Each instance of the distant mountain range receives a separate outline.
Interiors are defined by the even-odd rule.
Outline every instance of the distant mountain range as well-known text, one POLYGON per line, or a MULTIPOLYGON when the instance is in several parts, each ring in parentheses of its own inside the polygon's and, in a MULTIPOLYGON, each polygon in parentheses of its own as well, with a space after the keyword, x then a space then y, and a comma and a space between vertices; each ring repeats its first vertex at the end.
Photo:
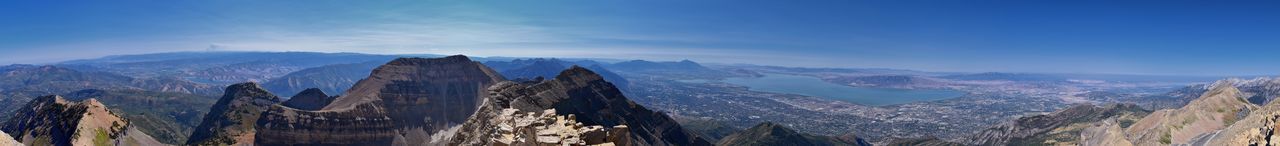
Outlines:
MULTIPOLYGON (((814 124, 766 123, 738 123, 735 127, 719 125, 680 121, 671 117, 713 103, 649 103, 644 101, 671 97, 660 94, 634 94, 630 86, 643 85, 647 92, 669 92, 692 95, 684 98, 713 98, 697 92, 670 91, 668 85, 692 86, 671 81, 685 79, 719 79, 775 73, 783 73, 819 77, 824 81, 858 87, 895 88, 947 88, 974 84, 1005 83, 1033 86, 1103 82, 1202 82, 1211 77, 1024 73, 941 73, 886 69, 793 68, 758 66, 740 68, 717 65, 706 66, 689 60, 670 62, 635 60, 609 63, 578 59, 522 58, 496 58, 474 59, 463 56, 428 58, 348 53, 271 52, 188 52, 115 56, 96 59, 70 61, 53 65, 12 65, 0 67, 0 121, 5 121, 3 132, 18 142, 55 145, 97 143, 215 145, 253 144, 258 145, 411 145, 524 144, 749 145, 868 145, 869 140, 877 144, 1002 145, 1074 144, 1095 145, 1160 145, 1181 144, 1240 145, 1269 143, 1274 129, 1279 104, 1273 103, 1280 94, 1280 79, 1227 79, 1215 83, 1190 86, 1159 94, 1107 90, 1061 93, 1097 103, 1127 103, 1096 106, 1083 104, 1043 115, 1022 117, 983 129, 961 139, 864 139, 853 134, 833 136, 811 134, 814 124), (548 135, 538 133, 556 133, 557 139, 543 141, 548 135), (68 119, 93 122, 57 122, 68 119)), ((787 102, 799 110, 827 110, 845 105, 815 107, 787 102)), ((790 96, 784 99, 739 100, 731 102, 771 103, 800 98, 790 96)), ((757 92, 736 92, 729 95, 744 95, 757 92)), ((877 126, 866 124, 841 127, 877 126)), ((698 87, 732 85, 710 84, 698 87)), ((0 134, 0 145, 7 140, 0 134)))
POLYGON ((370 71, 379 66, 386 63, 386 61, 371 61, 369 62, 350 64, 336 64, 304 69, 290 73, 280 77, 272 79, 262 84, 263 87, 274 93, 281 93, 285 96, 294 96, 290 93, 298 93, 306 89, 312 88, 316 88, 325 93, 338 95, 346 93, 343 91, 349 88, 358 81, 368 76, 370 71))
MULTIPOLYGON (((1275 136, 1274 127, 1280 126, 1275 117, 1280 117, 1280 102, 1261 100, 1266 102, 1260 104, 1246 99, 1274 99, 1278 92, 1272 88, 1279 81, 1268 78, 1259 78, 1250 80, 1233 79, 1221 80, 1211 84, 1191 86, 1198 88, 1205 88, 1200 95, 1179 108, 1158 110, 1154 112, 1149 112, 1134 105, 1116 104, 1099 107, 1088 105, 1076 106, 1046 115, 1026 117, 985 130, 968 138, 962 139, 959 143, 978 145, 1053 145, 1057 144, 1080 145, 1273 145, 1280 141, 1267 138, 1275 136)), ((918 144, 930 143, 935 144, 951 142, 935 140, 928 141, 909 141, 918 144)))
POLYGON ((337 64, 347 64, 374 61, 387 61, 401 56, 391 55, 378 55, 351 53, 282 52, 178 52, 176 53, 165 53, 111 56, 95 59, 76 60, 59 63, 60 66, 66 66, 82 70, 101 71, 140 77, 175 77, 203 83, 222 85, 240 82, 253 81, 260 82, 306 68, 337 64))
POLYGON ((183 80, 167 79, 136 78, 105 72, 86 72, 55 66, 13 65, 0 67, 0 114, 0 120, 4 120, 15 114, 14 111, 25 103, 39 96, 68 94, 72 92, 88 89, 111 90, 138 90, 192 94, 199 95, 216 95, 221 90, 209 85, 189 82, 183 80))

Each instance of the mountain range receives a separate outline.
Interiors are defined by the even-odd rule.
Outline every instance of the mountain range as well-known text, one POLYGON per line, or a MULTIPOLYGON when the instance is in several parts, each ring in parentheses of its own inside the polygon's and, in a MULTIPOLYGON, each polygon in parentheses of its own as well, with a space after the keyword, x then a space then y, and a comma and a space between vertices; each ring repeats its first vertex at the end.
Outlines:
MULTIPOLYGON (((334 59, 316 64, 270 59, 270 55, 234 54, 251 61, 214 61, 180 53, 158 55, 116 56, 106 59, 73 61, 56 65, 13 65, 0 67, 5 78, 0 78, 0 108, 12 114, 3 114, 3 132, 26 144, 93 144, 268 145, 481 145, 565 144, 574 145, 867 145, 874 144, 937 145, 1033 145, 1050 144, 1089 145, 1240 145, 1269 143, 1276 117, 1275 99, 1280 91, 1280 80, 1267 78, 1222 80, 1211 84, 1192 85, 1157 94, 1127 90, 1109 90, 1104 86, 1083 86, 1087 92, 1069 93, 1091 103, 1120 103, 1114 104, 1070 106, 1041 115, 1032 114, 990 126, 963 137, 942 139, 918 138, 864 139, 860 129, 829 135, 814 134, 814 125, 792 120, 751 120, 750 125, 700 124, 680 119, 716 119, 708 116, 688 117, 701 106, 715 106, 708 103, 653 102, 663 98, 710 98, 707 93, 685 93, 668 86, 695 86, 668 81, 684 79, 720 79, 760 73, 793 73, 793 68, 748 69, 716 65, 709 67, 691 61, 657 62, 638 60, 608 63, 585 60, 572 61, 544 58, 477 61, 465 56, 422 58, 357 54, 264 53, 276 55, 298 55, 334 59), (158 73, 149 74, 122 68, 188 70, 209 74, 158 73), (187 67, 158 65, 175 61, 205 61, 187 67), (80 132, 85 126, 100 129, 105 138, 98 138, 97 130, 80 132), (692 97, 670 97, 655 92, 688 94, 692 97), (642 85, 643 91, 630 91, 634 85, 642 85), (633 85, 627 78, 643 81, 633 85)), ((824 72, 796 74, 817 77, 828 82, 857 87, 970 89, 975 85, 1014 83, 1031 86, 1054 86, 1058 84, 1095 84, 1069 76, 1048 74, 960 73, 900 73, 905 71, 858 70, 854 75, 824 72)), ((809 107, 795 102, 808 100, 798 96, 779 99, 729 100, 751 104, 784 103, 805 109, 772 109, 776 110, 845 110, 846 105, 809 107)), ((870 124, 853 126, 839 125, 840 129, 876 126, 870 124)), ((906 118, 864 116, 856 119, 906 118)), ((711 83, 700 86, 734 86, 721 83, 711 83)), ((745 120, 759 117, 739 116, 745 120)), ((921 105, 899 105, 895 108, 921 105)), ((785 114, 792 111, 770 111, 785 114)), ((752 92, 736 92, 741 96, 752 92)))

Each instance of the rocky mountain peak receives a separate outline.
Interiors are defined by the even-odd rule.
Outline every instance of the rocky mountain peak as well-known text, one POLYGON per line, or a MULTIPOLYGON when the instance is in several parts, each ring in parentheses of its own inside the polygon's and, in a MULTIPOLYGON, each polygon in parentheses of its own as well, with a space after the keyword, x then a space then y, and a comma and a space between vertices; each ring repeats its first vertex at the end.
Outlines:
MULTIPOLYGON (((388 97, 390 101, 411 100, 405 101, 420 104, 424 98, 414 98, 402 96, 385 96, 396 94, 402 95, 409 94, 419 94, 410 92, 426 92, 422 90, 414 91, 405 87, 425 87, 429 86, 444 87, 448 84, 470 84, 472 85, 459 86, 459 90, 472 89, 478 91, 482 90, 480 86, 487 86, 494 82, 505 80, 501 75, 479 63, 472 61, 465 56, 458 55, 441 58, 398 58, 373 70, 369 77, 358 82, 347 91, 347 95, 339 97, 331 104, 323 109, 335 109, 352 108, 360 104, 370 103, 383 100, 388 97)), ((443 94, 438 92, 427 92, 427 94, 439 94, 443 94)), ((476 95, 471 93, 462 93, 468 95, 476 95)), ((473 99, 476 96, 465 96, 473 99)), ((390 103, 402 103, 400 102, 386 102, 390 103)))
POLYGON ((480 108, 457 132, 449 144, 472 145, 485 145, 497 143, 492 135, 485 133, 494 133, 500 130, 494 120, 502 116, 502 111, 509 109, 524 111, 539 111, 553 109, 557 115, 571 115, 576 121, 586 125, 599 125, 603 127, 627 126, 630 133, 629 143, 640 145, 710 145, 710 143, 681 128, 674 120, 662 113, 649 110, 625 97, 619 90, 597 74, 585 68, 575 66, 563 71, 553 79, 539 82, 502 82, 488 88, 490 94, 480 108))
POLYGON ((211 107, 210 111, 205 117, 200 125, 196 127, 186 144, 191 145, 223 145, 244 144, 247 142, 252 142, 255 129, 254 125, 257 121, 261 113, 269 107, 277 103, 281 102, 279 97, 261 88, 257 83, 249 82, 231 85, 226 88, 223 96, 211 107))
POLYGON ((386 65, 399 66, 410 66, 429 65, 436 64, 459 63, 467 63, 474 62, 466 56, 462 55, 453 55, 440 58, 425 59, 423 58, 398 58, 387 63, 386 65))
POLYGON ((292 97, 288 100, 282 103, 283 106, 299 109, 306 110, 318 110, 326 106, 332 102, 333 98, 326 94, 318 88, 309 88, 299 93, 292 97))
POLYGON ((1233 124, 1251 111, 1256 110, 1258 107, 1246 101, 1241 91, 1237 87, 1229 85, 1235 81, 1218 81, 1211 89, 1181 108, 1160 110, 1153 113, 1125 129, 1130 141, 1137 145, 1150 145, 1191 144, 1203 139, 1203 135, 1213 133, 1233 124))
POLYGON ((153 138, 130 127, 129 121, 114 113, 100 102, 91 98, 79 102, 69 101, 55 95, 40 97, 30 102, 18 112, 17 116, 6 121, 2 130, 6 133, 13 133, 14 138, 25 143, 40 145, 99 145, 122 144, 159 144, 153 138))
POLYGON ((588 69, 576 65, 564 70, 560 72, 560 74, 556 76, 556 80, 573 82, 574 83, 581 83, 600 82, 604 81, 603 77, 588 69))
POLYGON ((282 106, 273 106, 266 110, 256 124, 260 129, 256 136, 256 144, 265 145, 427 145, 432 136, 462 124, 475 111, 485 96, 485 89, 495 83, 505 80, 502 76, 480 63, 459 55, 440 58, 399 58, 376 68, 368 77, 358 82, 342 96, 337 97, 323 108, 314 110, 290 108, 282 106))

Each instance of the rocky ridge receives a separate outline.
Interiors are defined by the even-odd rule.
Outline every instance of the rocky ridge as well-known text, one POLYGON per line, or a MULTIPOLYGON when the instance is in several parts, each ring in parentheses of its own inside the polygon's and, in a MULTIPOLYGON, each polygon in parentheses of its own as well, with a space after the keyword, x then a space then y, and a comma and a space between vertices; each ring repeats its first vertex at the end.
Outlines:
POLYGON ((1154 112, 1126 129, 1128 140, 1137 145, 1165 145, 1192 144, 1198 139, 1203 139, 1205 135, 1227 127, 1231 125, 1252 111, 1257 109, 1256 105, 1251 104, 1243 98, 1243 94, 1234 86, 1230 85, 1233 81, 1226 80, 1215 83, 1206 93, 1179 109, 1167 109, 1154 112))
POLYGON ((1110 120, 1131 123, 1150 113, 1135 104, 1110 104, 1099 107, 1094 105, 1077 105, 1050 114, 1025 117, 991 127, 961 141, 963 143, 975 145, 1041 145, 1064 144, 1071 145, 1080 139, 1080 130, 1087 128, 1096 121, 1110 120))
POLYGON ((599 125, 603 127, 612 127, 625 125, 630 132, 627 142, 636 145, 710 145, 710 143, 683 129, 674 120, 662 113, 651 111, 623 96, 619 90, 600 76, 585 68, 575 66, 562 72, 552 80, 524 82, 520 83, 508 81, 499 83, 488 88, 490 94, 478 111, 463 124, 450 141, 450 145, 491 145, 497 143, 495 136, 488 133, 499 133, 500 129, 494 121, 503 115, 502 111, 509 109, 514 109, 522 111, 538 111, 553 109, 557 115, 575 115, 576 121, 586 125, 599 125))
MULTIPOLYGON (((1249 115, 1220 131, 1214 133, 1207 138, 1204 143, 1211 145, 1280 145, 1280 115, 1280 103, 1272 99, 1262 107, 1255 111, 1249 113, 1249 115)), ((1277 80, 1265 80, 1266 83, 1273 83, 1277 80)), ((1275 94, 1270 97, 1264 97, 1274 99, 1275 94)), ((1254 81, 1265 81, 1255 79, 1254 81)), ((1253 83, 1261 83, 1259 82, 1250 82, 1253 83)))
POLYGON ((492 119, 497 129, 496 133, 491 133, 490 137, 493 145, 629 145, 629 128, 624 125, 619 125, 608 128, 598 125, 592 125, 588 126, 576 121, 574 115, 563 116, 556 114, 554 109, 550 109, 540 112, 534 112, 522 113, 517 109, 509 109, 502 109, 502 113, 492 119))
POLYGON ((162 145, 158 141, 130 126, 129 121, 108 110, 106 106, 94 99, 88 99, 79 102, 69 101, 57 96, 52 95, 40 97, 30 102, 18 112, 19 114, 5 122, 1 130, 5 133, 14 133, 13 138, 27 145, 162 145))

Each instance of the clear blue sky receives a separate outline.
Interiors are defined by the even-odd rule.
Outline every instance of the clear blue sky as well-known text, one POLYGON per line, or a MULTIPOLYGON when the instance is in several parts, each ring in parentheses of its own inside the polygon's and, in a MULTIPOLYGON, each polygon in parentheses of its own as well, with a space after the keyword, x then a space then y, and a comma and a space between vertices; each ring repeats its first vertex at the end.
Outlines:
POLYGON ((59 1, 0 1, 0 63, 44 63, 106 55, 182 51, 201 51, 215 44, 222 50, 356 52, 386 54, 415 53, 462 54, 485 56, 535 56, 592 57, 670 60, 689 58, 694 61, 818 67, 867 67, 913 69, 931 71, 1109 73, 1203 75, 1243 75, 1280 74, 1280 0, 1243 1, 1119 1, 959 0, 918 1, 909 0, 839 1, 633 1, 611 0, 568 1, 510 1, 477 3, 473 1, 302 1, 59 1))

